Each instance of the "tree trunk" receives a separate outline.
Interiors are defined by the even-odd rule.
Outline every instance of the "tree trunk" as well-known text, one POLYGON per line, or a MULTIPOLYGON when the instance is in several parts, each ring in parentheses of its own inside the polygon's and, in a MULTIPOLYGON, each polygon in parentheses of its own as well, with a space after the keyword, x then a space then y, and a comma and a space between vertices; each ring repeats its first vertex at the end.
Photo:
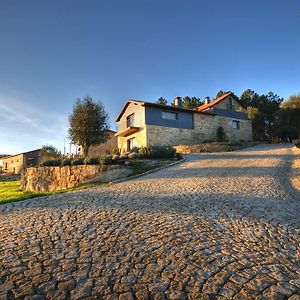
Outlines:
POLYGON ((85 159, 88 155, 88 152, 89 146, 87 145, 86 144, 83 148, 83 152, 85 159))

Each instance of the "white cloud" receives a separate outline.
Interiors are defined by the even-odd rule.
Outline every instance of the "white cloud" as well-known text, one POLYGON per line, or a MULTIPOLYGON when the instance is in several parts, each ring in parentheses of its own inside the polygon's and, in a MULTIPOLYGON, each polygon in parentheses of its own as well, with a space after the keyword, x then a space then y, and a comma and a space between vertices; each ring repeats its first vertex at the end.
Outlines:
POLYGON ((29 101, 22 101, 10 98, 0 96, 0 152, 5 150, 13 153, 25 151, 40 146, 45 143, 52 144, 59 146, 67 134, 68 122, 68 116, 62 113, 47 110, 29 103, 29 101))

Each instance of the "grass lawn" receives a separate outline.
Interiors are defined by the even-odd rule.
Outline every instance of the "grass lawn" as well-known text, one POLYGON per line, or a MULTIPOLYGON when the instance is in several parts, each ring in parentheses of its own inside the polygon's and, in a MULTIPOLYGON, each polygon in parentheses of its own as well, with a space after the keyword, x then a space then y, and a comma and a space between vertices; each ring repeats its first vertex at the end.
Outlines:
POLYGON ((24 200, 36 197, 43 196, 51 195, 71 191, 81 190, 94 187, 105 184, 101 182, 88 183, 85 183, 76 187, 64 190, 58 191, 38 193, 36 192, 29 192, 23 191, 19 189, 20 184, 20 180, 4 180, 0 179, 0 204, 17 201, 24 200))
MULTIPOLYGON (((20 185, 20 180, 12 179, 0 179, 0 204, 17 201, 28 199, 36 197, 49 195, 71 191, 81 190, 89 188, 96 187, 100 185, 104 185, 107 183, 99 182, 95 182, 85 183, 73 188, 68 189, 59 191, 39 193, 23 191, 19 189, 20 185)), ((151 160, 143 161, 137 160, 132 163, 132 167, 133 171, 128 177, 129 177, 141 174, 156 168, 161 167, 168 165, 174 161, 166 160, 151 160)))
POLYGON ((133 172, 127 177, 135 176, 146 172, 154 169, 168 165, 175 161, 167 160, 152 160, 154 161, 149 160, 145 161, 141 160, 137 160, 132 162, 131 166, 133 170, 133 172))
POLYGON ((25 192, 20 190, 19 188, 20 184, 20 180, 4 180, 0 179, 0 204, 15 201, 23 200, 34 197, 46 195, 51 193, 41 193, 25 192))

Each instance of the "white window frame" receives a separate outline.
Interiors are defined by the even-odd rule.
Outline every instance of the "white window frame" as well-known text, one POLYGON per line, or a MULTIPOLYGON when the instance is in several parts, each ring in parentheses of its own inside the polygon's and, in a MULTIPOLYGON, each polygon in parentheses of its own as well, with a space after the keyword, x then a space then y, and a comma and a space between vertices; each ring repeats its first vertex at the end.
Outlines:
POLYGON ((162 119, 167 120, 176 121, 178 118, 178 114, 177 112, 167 111, 162 111, 162 119), (170 117, 173 116, 175 117, 170 117))
POLYGON ((236 130, 240 129, 240 121, 236 120, 232 120, 232 128, 234 129, 238 129, 236 130), (237 125, 234 125, 235 124, 237 125))

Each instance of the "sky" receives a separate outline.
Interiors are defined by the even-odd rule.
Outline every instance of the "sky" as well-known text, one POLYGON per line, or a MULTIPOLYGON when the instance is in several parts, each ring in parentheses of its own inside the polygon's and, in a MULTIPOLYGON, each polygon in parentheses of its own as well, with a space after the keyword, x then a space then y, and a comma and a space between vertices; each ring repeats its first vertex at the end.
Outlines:
POLYGON ((245 89, 249 88, 261 94, 271 91, 285 98, 300 91, 300 0, 209 0, 62 0, 25 1, 13 0, 0 0, 0 153, 11 154, 28 151, 49 143, 63 151, 64 140, 67 145, 68 118, 76 99, 89 95, 96 101, 101 101, 109 115, 110 128, 115 129, 115 119, 127 99, 155 101, 161 96, 171 102, 175 96, 196 96, 202 99, 209 95, 212 99, 219 90, 232 91, 239 96, 245 89))

